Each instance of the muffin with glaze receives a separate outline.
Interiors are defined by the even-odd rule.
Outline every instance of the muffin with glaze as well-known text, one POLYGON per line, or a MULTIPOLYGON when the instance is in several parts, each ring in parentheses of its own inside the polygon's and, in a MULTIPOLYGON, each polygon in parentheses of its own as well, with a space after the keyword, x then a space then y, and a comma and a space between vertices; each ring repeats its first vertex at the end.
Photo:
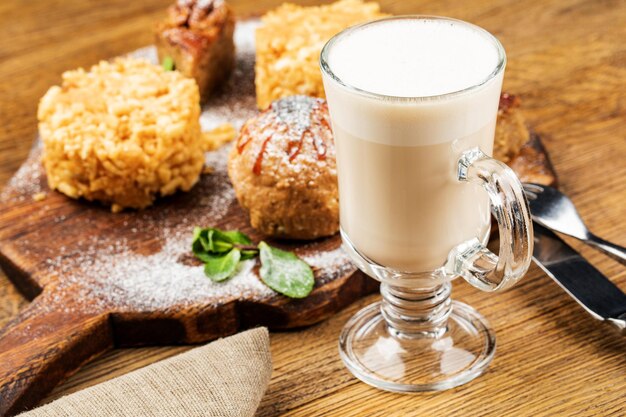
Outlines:
POLYGON ((326 100, 303 96, 290 96, 273 102, 268 109, 246 122, 229 156, 228 171, 240 205, 248 211, 252 226, 267 236, 296 239, 312 239, 335 234, 339 227, 338 192, 334 144, 326 100))

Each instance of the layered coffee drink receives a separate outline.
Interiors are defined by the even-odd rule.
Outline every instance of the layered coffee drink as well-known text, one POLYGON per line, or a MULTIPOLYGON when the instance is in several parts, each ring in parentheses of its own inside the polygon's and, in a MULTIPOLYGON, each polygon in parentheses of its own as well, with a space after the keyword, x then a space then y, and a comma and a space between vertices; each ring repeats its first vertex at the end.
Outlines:
POLYGON ((503 72, 497 65, 501 58, 491 35, 461 22, 426 18, 422 19, 396 19, 359 27, 337 40, 326 59, 336 79, 332 82, 325 77, 325 89, 329 104, 336 146, 340 197, 340 221, 344 238, 367 259, 391 269, 411 273, 435 270, 443 265, 452 249, 460 243, 476 238, 485 244, 490 230, 490 208, 487 194, 479 184, 462 184, 457 177, 457 162, 462 153, 476 147, 489 156, 492 152, 496 117, 503 72))

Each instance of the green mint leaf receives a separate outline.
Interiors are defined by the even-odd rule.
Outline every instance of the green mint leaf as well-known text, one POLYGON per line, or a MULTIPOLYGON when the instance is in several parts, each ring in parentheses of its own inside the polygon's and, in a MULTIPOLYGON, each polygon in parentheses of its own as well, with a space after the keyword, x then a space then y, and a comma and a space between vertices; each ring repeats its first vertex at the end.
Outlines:
POLYGON ((300 259, 294 253, 285 251, 271 247, 264 242, 260 242, 258 246, 260 251, 261 267, 260 272, 261 278, 265 284, 275 291, 292 298, 303 298, 310 294, 314 285, 314 276, 310 266, 300 259))
POLYGON ((207 259, 204 269, 205 275, 213 281, 216 282, 221 282, 231 277, 234 273, 241 258, 241 254, 239 250, 235 248, 224 254, 216 255, 206 255, 207 259))
POLYGON ((193 228, 193 242, 194 242, 199 239, 204 229, 201 228, 197 226, 193 228))
POLYGON ((250 245, 252 244, 252 240, 245 234, 239 231, 235 230, 231 231, 223 231, 222 234, 228 238, 230 242, 230 243, 242 245, 250 245))
POLYGON ((175 68, 175 64, 173 58, 169 56, 165 56, 162 62, 162 67, 163 67, 165 71, 173 71, 175 68))
POLYGON ((210 261, 214 256, 215 255, 211 255, 205 252, 197 252, 199 253, 194 253, 195 257, 201 261, 205 263, 210 261))
POLYGON ((258 250, 242 249, 241 250, 241 261, 247 260, 255 258, 258 254, 259 252, 258 250))
POLYGON ((211 239, 212 231, 209 229, 205 229, 200 233, 199 238, 199 240, 205 252, 209 252, 211 249, 211 239))
POLYGON ((213 229, 213 240, 227 243, 231 244, 246 245, 251 245, 252 243, 251 239, 248 236, 241 232, 236 230, 230 231, 224 231, 217 229, 213 229))
POLYGON ((207 251, 214 253, 223 253, 229 251, 233 246, 229 241, 229 239, 224 236, 222 232, 218 229, 209 228, 207 233, 208 239, 207 251))
MULTIPOLYGON (((204 262, 208 262, 212 255, 223 254, 230 251, 235 245, 250 246, 252 243, 251 239, 243 233, 238 231, 224 231, 214 228, 205 228, 195 227, 193 231, 192 246, 192 251, 197 258, 204 262)), ((255 249, 245 248, 240 248, 246 252, 242 254, 244 260, 253 258, 259 251, 255 249)))
POLYGON ((226 242, 213 240, 212 243, 212 252, 221 253, 227 252, 234 247, 233 246, 232 244, 226 242))
POLYGON ((208 235, 207 237, 208 229, 203 229, 199 227, 195 227, 193 231, 192 248, 192 252, 197 256, 204 253, 208 252, 208 235))

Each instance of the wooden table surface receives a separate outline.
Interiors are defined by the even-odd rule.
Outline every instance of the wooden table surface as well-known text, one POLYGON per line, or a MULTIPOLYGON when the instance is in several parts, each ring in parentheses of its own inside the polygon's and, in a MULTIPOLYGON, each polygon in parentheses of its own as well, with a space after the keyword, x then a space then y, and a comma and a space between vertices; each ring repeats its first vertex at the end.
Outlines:
MULTIPOLYGON (((271 334, 274 376, 257 415, 312 415, 371 416, 410 415, 518 416, 561 415, 626 416, 626 338, 595 321, 535 266, 516 288, 501 294, 484 294, 459 281, 454 284, 453 297, 474 306, 489 319, 497 333, 498 352, 487 373, 465 386, 441 393, 402 395, 381 392, 355 380, 343 366, 337 351, 337 338, 345 321, 360 308, 377 299, 374 295, 357 303, 331 319, 304 330, 271 334)), ((543 138, 559 176, 562 189, 571 196, 591 229, 607 239, 626 246, 626 4, 625 0, 560 0, 538 1, 498 0, 440 0, 406 1, 380 1, 387 13, 448 15, 475 23, 498 35, 509 55, 504 88, 521 96, 528 121, 543 138)), ((7 181, 25 158, 36 133, 36 111, 38 100, 65 70, 88 65, 151 43, 151 26, 171 0, 43 1, 4 0, 0 4, 0 186, 7 181)), ((90 363, 50 394, 48 401, 189 349, 181 346, 116 350, 90 363)), ((626 268, 600 254, 568 239, 621 289, 626 290, 626 268)), ((27 303, 0 272, 0 325, 5 323, 27 303)), ((280 3, 268 0, 231 0, 238 14, 259 13, 280 3)))

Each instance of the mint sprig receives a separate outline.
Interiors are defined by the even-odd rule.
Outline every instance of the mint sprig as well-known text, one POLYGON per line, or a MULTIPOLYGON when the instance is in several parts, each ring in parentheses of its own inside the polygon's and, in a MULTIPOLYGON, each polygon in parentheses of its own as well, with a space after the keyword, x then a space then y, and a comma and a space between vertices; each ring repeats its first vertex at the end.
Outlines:
POLYGON ((263 241, 254 247, 252 240, 245 234, 237 230, 225 231, 215 228, 204 228, 196 227, 193 232, 192 249, 195 256, 205 264, 204 271, 206 276, 215 282, 225 281, 234 275, 240 262, 260 256, 261 266, 260 271, 261 279, 266 285, 275 291, 291 298, 303 298, 310 294, 314 285, 314 276, 311 267, 293 253, 272 247, 263 241))
POLYGON ((162 65, 163 69, 166 71, 173 71, 175 68, 175 63, 172 57, 170 56, 166 56, 163 58, 162 65))

